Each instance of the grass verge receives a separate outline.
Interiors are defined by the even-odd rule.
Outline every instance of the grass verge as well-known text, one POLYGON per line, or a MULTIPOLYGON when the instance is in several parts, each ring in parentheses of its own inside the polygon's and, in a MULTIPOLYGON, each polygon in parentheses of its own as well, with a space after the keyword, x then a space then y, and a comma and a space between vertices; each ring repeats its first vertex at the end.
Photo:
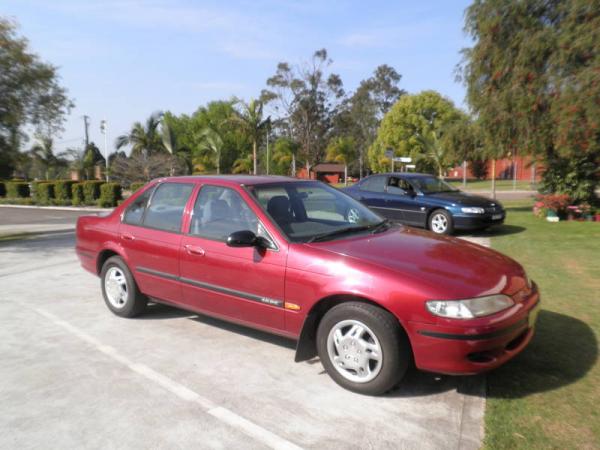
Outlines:
POLYGON ((488 396, 485 420, 486 433, 484 447, 490 449, 533 449, 548 448, 563 449, 578 448, 585 449, 600 448, 600 365, 598 361, 598 340, 600 336, 600 222, 569 222, 551 223, 535 218, 531 212, 531 201, 517 202, 505 202, 508 212, 507 224, 492 235, 492 247, 518 260, 540 287, 543 302, 534 339, 526 350, 509 363, 488 375, 488 396))

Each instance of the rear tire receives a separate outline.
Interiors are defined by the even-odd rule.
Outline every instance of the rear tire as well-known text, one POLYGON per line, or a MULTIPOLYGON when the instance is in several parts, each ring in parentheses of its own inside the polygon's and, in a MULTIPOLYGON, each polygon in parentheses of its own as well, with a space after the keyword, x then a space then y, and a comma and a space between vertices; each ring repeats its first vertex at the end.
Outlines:
POLYGON ((108 308, 117 316, 129 318, 135 317, 143 312, 148 302, 147 297, 141 293, 129 269, 120 256, 112 256, 106 260, 101 271, 101 285, 103 297, 108 308))
POLYGON ((453 233, 454 229, 453 219, 450 213, 443 209, 437 209, 432 212, 429 217, 428 222, 428 229, 437 234, 444 235, 449 235, 453 233))
POLYGON ((361 302, 347 302, 335 306, 328 311, 322 319, 317 330, 317 349, 322 363, 328 373, 337 384, 351 391, 367 395, 381 395, 394 387, 402 380, 411 359, 410 343, 396 318, 381 308, 361 302))

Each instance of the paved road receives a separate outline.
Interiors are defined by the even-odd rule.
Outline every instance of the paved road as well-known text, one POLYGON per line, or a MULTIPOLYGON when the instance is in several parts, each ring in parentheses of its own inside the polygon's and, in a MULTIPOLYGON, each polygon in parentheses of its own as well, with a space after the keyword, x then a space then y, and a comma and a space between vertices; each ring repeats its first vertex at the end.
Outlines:
POLYGON ((341 389, 325 374, 318 359, 298 364, 293 362, 294 342, 211 319, 154 304, 146 315, 132 321, 113 316, 102 302, 98 278, 81 270, 73 252, 74 237, 72 232, 0 244, 0 437, 0 448, 156 448, 189 447, 210 448, 339 448, 474 449, 480 446, 484 403, 479 379, 446 377, 411 371, 400 388, 381 398, 364 397, 341 389))
POLYGON ((75 211, 59 210, 39 208, 28 208, 8 207, 2 206, 0 209, 0 236, 4 235, 34 232, 42 232, 74 229, 77 218, 82 215, 93 214, 97 214, 97 212, 89 211, 75 211))

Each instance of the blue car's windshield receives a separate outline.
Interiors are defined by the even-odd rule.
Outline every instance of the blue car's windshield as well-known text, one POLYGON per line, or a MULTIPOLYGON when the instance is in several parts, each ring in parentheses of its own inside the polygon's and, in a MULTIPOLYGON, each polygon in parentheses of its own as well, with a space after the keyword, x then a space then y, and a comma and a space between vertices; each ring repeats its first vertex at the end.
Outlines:
POLYGON ((444 181, 444 180, 431 176, 429 177, 419 177, 411 178, 410 181, 412 184, 424 194, 431 194, 445 192, 454 192, 459 191, 444 181))

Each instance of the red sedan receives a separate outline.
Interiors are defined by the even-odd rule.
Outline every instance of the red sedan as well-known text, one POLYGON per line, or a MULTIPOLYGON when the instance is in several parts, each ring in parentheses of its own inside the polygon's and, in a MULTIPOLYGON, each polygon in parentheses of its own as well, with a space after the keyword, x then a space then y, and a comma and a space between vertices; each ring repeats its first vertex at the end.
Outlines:
POLYGON ((444 237, 390 223, 344 193, 319 182, 277 177, 239 176, 168 177, 150 183, 105 217, 87 216, 78 219, 76 250, 84 268, 100 276, 103 295, 108 308, 119 316, 132 317, 142 313, 148 301, 159 302, 246 325, 297 340, 296 362, 318 356, 330 376, 343 387, 365 394, 381 394, 399 383, 412 360, 418 369, 448 374, 473 374, 495 368, 519 353, 531 340, 539 303, 539 292, 518 263, 500 253, 454 238, 444 237))

